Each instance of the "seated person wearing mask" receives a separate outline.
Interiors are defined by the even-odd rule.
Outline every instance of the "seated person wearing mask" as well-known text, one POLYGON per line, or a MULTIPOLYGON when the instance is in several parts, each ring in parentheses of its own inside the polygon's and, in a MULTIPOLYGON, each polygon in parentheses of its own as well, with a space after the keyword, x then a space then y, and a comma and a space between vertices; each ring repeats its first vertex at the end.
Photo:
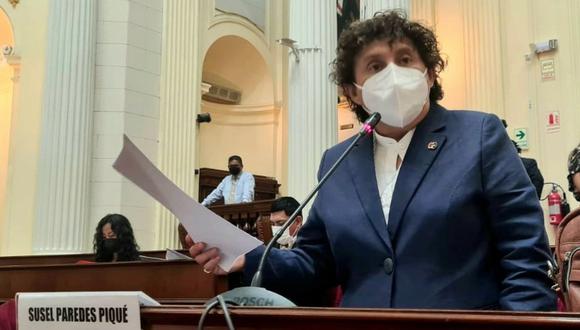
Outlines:
POLYGON ((252 174, 247 172, 243 172, 243 163, 241 157, 233 154, 228 161, 228 167, 230 175, 226 176, 216 188, 202 201, 201 205, 208 207, 223 197, 225 204, 248 203, 253 201, 254 197, 255 180, 252 174))
POLYGON ((568 173, 569 189, 573 194, 576 200, 580 203, 580 144, 570 153, 568 161, 568 173))
POLYGON ((102 262, 135 261, 139 260, 138 246, 135 239, 132 227, 129 221, 125 216, 118 214, 110 214, 99 220, 94 237, 94 244, 95 262, 102 262))
MULTIPOLYGON (((281 197, 273 202, 271 208, 270 222, 271 222, 273 236, 277 234, 289 218, 298 208, 300 204, 297 200, 291 197, 281 197)), ((299 230, 302 225, 303 217, 301 211, 293 223, 276 242, 279 248, 292 248, 299 230)))

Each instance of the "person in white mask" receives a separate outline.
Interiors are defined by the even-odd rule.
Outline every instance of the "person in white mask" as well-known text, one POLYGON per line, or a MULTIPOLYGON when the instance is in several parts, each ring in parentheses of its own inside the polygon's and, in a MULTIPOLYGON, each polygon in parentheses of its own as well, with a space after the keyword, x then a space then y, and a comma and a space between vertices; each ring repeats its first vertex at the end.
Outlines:
MULTIPOLYGON (((281 294, 301 305, 314 305, 322 289, 340 286, 343 293, 340 305, 346 307, 460 309, 555 310, 556 301, 547 272, 547 261, 551 258, 540 205, 536 193, 500 120, 495 115, 470 111, 449 111, 437 103, 444 97, 438 74, 446 67, 435 34, 423 25, 410 21, 400 11, 385 11, 368 20, 353 23, 340 35, 331 77, 342 90, 361 123, 376 111, 383 116, 373 136, 361 140, 319 191, 293 249, 273 249, 262 273, 265 287, 281 294)), ((202 242, 190 247, 191 256, 208 271, 221 275, 219 248, 208 249, 202 242)), ((250 280, 264 250, 262 245, 238 260, 233 268, 250 280)), ((326 173, 351 143, 349 139, 327 150, 322 156, 319 179, 326 173)))
MULTIPOLYGON (((281 197, 273 202, 271 208, 270 221, 273 235, 279 232, 283 226, 300 205, 298 201, 291 197, 281 197)), ((293 224, 287 228, 280 238, 276 242, 279 248, 287 249, 293 246, 299 230, 302 225, 302 213, 299 214, 293 224)))

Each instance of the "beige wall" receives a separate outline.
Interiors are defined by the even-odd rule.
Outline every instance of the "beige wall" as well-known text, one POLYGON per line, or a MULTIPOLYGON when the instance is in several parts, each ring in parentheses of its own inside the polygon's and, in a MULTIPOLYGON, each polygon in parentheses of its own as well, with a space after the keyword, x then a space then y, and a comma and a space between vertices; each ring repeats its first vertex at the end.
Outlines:
POLYGON ((38 0, 34 1, 22 1, 15 9, 6 1, 1 2, 0 6, 6 13, 13 25, 15 37, 15 54, 21 58, 21 73, 14 94, 11 123, 10 150, 7 177, 7 185, 4 208, 0 212, 0 217, 4 216, 4 223, 0 230, 0 253, 5 255, 16 254, 27 254, 31 252, 35 205, 36 182, 42 99, 42 89, 44 75, 48 5, 48 0, 38 0))
MULTIPOLYGON (((508 121, 508 134, 514 139, 514 128, 528 128, 529 150, 523 152, 523 156, 537 159, 546 182, 555 181, 567 189, 566 170, 566 158, 571 149, 580 142, 580 64, 577 59, 580 49, 580 2, 576 0, 549 1, 538 0, 411 0, 410 17, 434 28, 443 54, 449 64, 441 76, 445 97, 440 103, 450 109, 469 109, 493 113, 508 121), (529 43, 558 38, 559 50, 540 56, 533 55, 528 62, 524 56, 530 54, 529 43), (540 60, 552 57, 555 61, 556 79, 552 81, 542 81, 540 75, 540 60), (546 131, 546 113, 559 110, 562 121, 561 129, 553 134, 546 131)), ((346 112, 339 109, 339 125, 354 121, 346 112)), ((568 193, 568 199, 572 208, 580 206, 568 193)), ((349 136, 345 131, 339 131, 339 141, 349 136)), ((542 205, 548 222, 546 201, 542 205)), ((549 234, 553 240, 552 230, 548 225, 549 234)), ((544 189, 544 195, 550 190, 547 185, 544 189)))
POLYGON ((214 83, 238 90, 242 91, 241 105, 269 105, 273 104, 274 97, 273 92, 273 84, 270 72, 270 68, 267 63, 269 54, 264 54, 265 58, 258 51, 250 42, 240 37, 228 35, 220 38, 211 45, 204 58, 202 78, 205 82, 214 83))
POLYGON ((209 112, 212 116, 212 122, 200 124, 199 139, 200 167, 225 169, 228 157, 235 154, 241 156, 245 163, 245 170, 255 174, 275 176, 275 156, 277 152, 276 135, 277 124, 274 106, 273 83, 266 60, 250 42, 240 37, 234 36, 223 36, 213 43, 206 54, 203 69, 203 81, 212 84, 217 84, 241 91, 242 95, 241 105, 222 105, 206 101, 202 102, 201 108, 202 112, 209 112))
MULTIPOLYGON (((0 54, 0 236, 4 225, 4 218, 3 214, 7 176, 10 136, 10 132, 12 113, 12 102, 14 70, 8 62, 8 58, 0 54)), ((0 45, 14 45, 14 39, 13 32, 10 20, 6 15, 3 10, 0 10, 0 45)))
MULTIPOLYGON (((10 128, 12 113, 12 94, 13 90, 12 85, 13 70, 8 64, 0 64, 0 145, 0 211, 4 211, 4 206, 9 153, 10 133, 10 128)), ((0 228, 3 228, 4 222, 4 217, 0 215, 0 228)))
POLYGON ((241 17, 214 12, 210 1, 201 7, 205 16, 202 21, 203 59, 203 80, 242 90, 242 103, 237 106, 227 106, 203 101, 199 112, 210 112, 213 122, 199 125, 197 140, 197 157, 198 167, 226 169, 228 155, 239 154, 244 160, 245 170, 255 174, 275 177, 282 184, 281 189, 282 194, 286 191, 286 118, 286 104, 287 84, 286 80, 287 62, 287 50, 277 45, 274 41, 285 36, 286 26, 286 1, 267 2, 267 16, 266 29, 262 31, 241 17))
MULTIPOLYGON (((529 150, 523 152, 523 156, 536 159, 546 181, 554 181, 566 187, 566 158, 570 150, 580 142, 580 96, 577 89, 580 84, 580 65, 576 58, 580 51, 580 2, 573 0, 552 1, 538 0, 412 0, 411 14, 434 25, 443 52, 448 58, 448 67, 442 75, 445 98, 441 103, 451 109, 472 109, 494 113, 508 121, 510 136, 514 137, 514 128, 527 128, 529 133, 529 150), (529 62, 524 57, 530 53, 529 43, 558 38, 559 50, 540 56, 532 55, 529 62), (556 68, 556 79, 552 81, 541 81, 539 61, 545 58, 554 58, 556 68), (545 126, 546 113, 550 111, 559 111, 562 119, 561 129, 555 133, 548 133, 545 126)), ((578 207, 578 202, 571 200, 572 207, 578 207)), ((546 214, 546 202, 542 202, 546 214)), ((544 194, 549 190, 546 185, 544 194)))
POLYGON ((199 131, 200 147, 199 151, 200 167, 205 167, 221 169, 227 169, 227 158, 232 155, 239 155, 244 160, 244 170, 256 174, 276 177, 276 156, 279 151, 279 143, 277 143, 277 135, 278 125, 277 114, 278 110, 270 107, 260 108, 251 108, 223 106, 202 102, 202 111, 210 112, 212 116, 212 122, 208 124, 202 124, 199 131))
MULTIPOLYGON (((528 127, 530 134, 530 150, 523 154, 537 159, 545 180, 559 183, 567 190, 566 171, 567 154, 580 142, 580 96, 578 92, 580 84, 580 65, 577 59, 580 49, 580 25, 577 20, 580 15, 580 3, 576 1, 553 1, 549 2, 537 0, 531 1, 511 0, 506 3, 502 2, 502 7, 505 11, 503 33, 509 41, 505 41, 505 45, 509 45, 512 50, 506 57, 504 75, 511 77, 506 85, 511 91, 506 98, 506 116, 511 128, 528 127), (558 39, 560 47, 557 51, 537 57, 533 55, 530 62, 525 62, 520 55, 527 53, 529 48, 522 41, 517 42, 519 29, 529 42, 558 39), (552 57, 555 61, 556 77, 554 81, 542 81, 540 74, 540 60, 552 57), (562 122, 561 129, 554 133, 548 133, 546 127, 546 116, 549 111, 559 111, 562 122)), ((580 206, 568 193, 572 208, 580 206)), ((542 202, 547 214, 547 202, 542 202)), ((547 185, 544 189, 544 195, 548 190, 547 185)), ((513 136, 512 129, 509 134, 513 136)))

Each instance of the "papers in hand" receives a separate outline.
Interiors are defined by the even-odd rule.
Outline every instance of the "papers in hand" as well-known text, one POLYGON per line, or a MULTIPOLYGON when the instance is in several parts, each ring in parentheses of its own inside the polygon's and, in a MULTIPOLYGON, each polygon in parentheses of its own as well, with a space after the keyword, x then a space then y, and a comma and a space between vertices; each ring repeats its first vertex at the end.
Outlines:
POLYGON ((168 260, 192 260, 192 258, 188 256, 171 249, 167 249, 165 259, 168 260))
POLYGON ((179 220, 194 241, 206 243, 208 248, 218 247, 221 252, 221 260, 219 266, 226 271, 230 270, 236 258, 247 253, 263 243, 225 220, 195 201, 160 172, 146 156, 130 141, 128 137, 124 136, 123 148, 113 166, 119 173, 139 187, 172 212, 179 220))

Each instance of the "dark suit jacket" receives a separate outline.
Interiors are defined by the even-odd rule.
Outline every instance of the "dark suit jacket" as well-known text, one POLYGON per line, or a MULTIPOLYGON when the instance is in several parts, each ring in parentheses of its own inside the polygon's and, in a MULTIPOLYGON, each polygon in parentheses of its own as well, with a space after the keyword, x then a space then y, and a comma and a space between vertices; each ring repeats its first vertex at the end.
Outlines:
MULTIPOLYGON (((547 261, 550 257, 540 204, 518 156, 499 119, 494 115, 464 111, 448 111, 434 104, 425 118, 416 129, 398 176, 387 225, 385 221, 376 181, 372 138, 363 139, 318 194, 305 225, 301 229, 296 246, 293 250, 273 250, 264 273, 264 285, 300 304, 311 302, 321 288, 341 285, 344 294, 341 304, 346 307, 465 309, 554 310, 556 301, 547 272, 547 261), (427 146, 434 141, 438 147, 431 151, 427 146)), ((348 140, 326 151, 321 163, 319 177, 325 173, 352 141, 348 140)), ((263 246, 246 255, 245 275, 248 279, 255 271, 263 246)))
POLYGON ((544 183, 544 179, 537 165, 537 163, 534 159, 521 157, 521 160, 528 175, 531 181, 534 186, 537 193, 538 199, 541 198, 542 191, 544 183))

